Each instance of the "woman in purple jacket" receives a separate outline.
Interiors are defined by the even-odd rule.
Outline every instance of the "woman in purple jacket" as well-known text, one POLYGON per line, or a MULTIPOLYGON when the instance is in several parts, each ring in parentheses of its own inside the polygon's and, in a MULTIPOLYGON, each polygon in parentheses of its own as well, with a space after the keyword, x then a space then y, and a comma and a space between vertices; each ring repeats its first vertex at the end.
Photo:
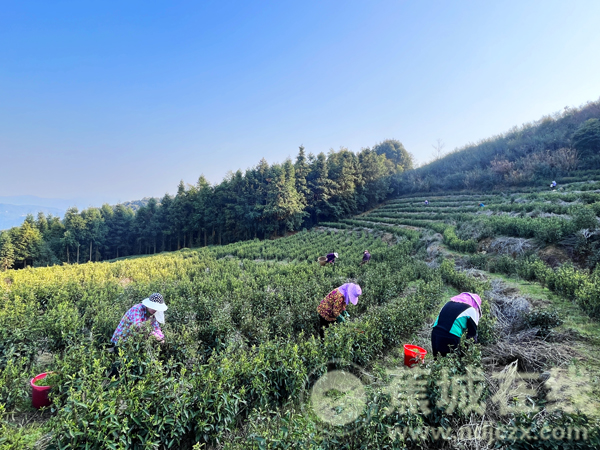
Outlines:
POLYGON ((363 258, 361 264, 362 265, 366 264, 370 261, 371 257, 371 254, 367 251, 369 250, 365 250, 363 253, 363 258))
POLYGON ((330 253, 326 255, 326 263, 330 263, 333 265, 335 265, 335 259, 338 258, 338 253, 330 253))

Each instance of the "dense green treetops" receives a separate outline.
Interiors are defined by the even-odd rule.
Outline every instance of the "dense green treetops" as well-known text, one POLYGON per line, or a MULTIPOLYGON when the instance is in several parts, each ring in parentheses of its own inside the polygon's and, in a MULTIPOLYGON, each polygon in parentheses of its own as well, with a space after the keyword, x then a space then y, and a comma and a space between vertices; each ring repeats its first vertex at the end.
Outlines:
POLYGON ((363 149, 357 154, 343 148, 336 152, 306 155, 304 147, 300 147, 296 160, 270 165, 263 158, 257 166, 244 171, 230 172, 221 183, 213 186, 201 175, 196 185, 185 185, 181 180, 175 196, 166 195, 159 201, 153 198, 131 204, 137 209, 124 204, 79 210, 75 207, 68 210, 62 220, 51 215, 29 216, 22 226, 2 232, 0 240, 0 270, 36 266, 104 260, 136 254, 148 254, 194 246, 219 245, 245 239, 277 237, 312 226, 324 220, 337 220, 366 210, 387 199, 391 192, 391 176, 412 166, 412 157, 398 141, 385 141, 372 149, 363 149))
POLYGON ((589 119, 581 125, 573 135, 573 145, 580 153, 582 157, 592 157, 600 155, 600 119, 589 119))

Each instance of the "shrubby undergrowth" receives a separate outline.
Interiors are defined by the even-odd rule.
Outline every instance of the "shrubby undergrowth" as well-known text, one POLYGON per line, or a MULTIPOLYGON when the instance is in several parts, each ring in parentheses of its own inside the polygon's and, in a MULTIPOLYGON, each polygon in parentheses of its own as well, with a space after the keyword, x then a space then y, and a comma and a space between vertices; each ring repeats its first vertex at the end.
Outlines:
POLYGON ((38 368, 36 359, 40 351, 52 353, 54 360, 50 368, 58 373, 58 382, 53 394, 55 415, 45 424, 52 437, 50 448, 190 448, 195 442, 221 446, 259 411, 273 412, 285 408, 297 408, 304 392, 327 367, 327 362, 336 359, 338 368, 353 364, 367 368, 421 325, 422 314, 440 301, 443 290, 441 273, 410 257, 416 240, 403 239, 392 248, 364 233, 336 233, 303 233, 269 246, 256 240, 215 249, 188 250, 144 259, 7 272, 1 283, 0 329, 3 333, 0 380, 1 404, 10 409, 26 402, 27 390, 18 390, 38 368), (160 345, 148 339, 144 326, 114 353, 107 352, 108 342, 124 311, 154 291, 162 292, 169 306, 165 327, 166 344, 160 345), (360 283, 364 292, 357 307, 350 307, 351 321, 328 328, 323 342, 318 338, 316 306, 328 292, 348 280, 360 283), (333 249, 341 253, 335 268, 318 266, 316 257, 333 249), (358 263, 365 247, 374 254, 372 262, 360 268, 358 263), (118 369, 118 377, 108 378, 112 368, 118 369))

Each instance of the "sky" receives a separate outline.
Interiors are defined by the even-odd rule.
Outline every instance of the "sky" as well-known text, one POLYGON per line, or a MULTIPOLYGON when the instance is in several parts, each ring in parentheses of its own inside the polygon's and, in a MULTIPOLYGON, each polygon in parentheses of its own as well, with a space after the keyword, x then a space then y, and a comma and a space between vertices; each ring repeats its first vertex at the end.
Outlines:
POLYGON ((386 139, 399 139, 421 164, 431 160, 439 138, 447 152, 569 107, 577 107, 600 98, 600 33, 598 29, 600 1, 493 1, 327 1, 102 1, 4 1, 0 10, 0 196, 30 195, 48 198, 78 199, 80 208, 175 193, 180 180, 194 185, 202 173, 211 183, 220 183, 229 170, 246 170, 265 158, 270 164, 296 157, 300 144, 314 154, 344 147, 356 152, 386 139))

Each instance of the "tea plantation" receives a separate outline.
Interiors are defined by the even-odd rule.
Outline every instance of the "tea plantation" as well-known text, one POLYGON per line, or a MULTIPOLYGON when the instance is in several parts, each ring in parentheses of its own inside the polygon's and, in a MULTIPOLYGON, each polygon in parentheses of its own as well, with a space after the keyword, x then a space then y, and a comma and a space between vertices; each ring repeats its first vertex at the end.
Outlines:
MULTIPOLYGON (((527 392, 502 387, 497 374, 510 372, 513 359, 519 361, 519 370, 554 380, 558 369, 580 366, 574 353, 562 360, 538 360, 541 353, 500 361, 506 315, 499 315, 495 285, 486 274, 497 273, 548 288, 594 326, 600 314, 600 271, 595 264, 600 194, 595 183, 572 183, 555 192, 521 192, 480 195, 440 195, 425 197, 401 197, 363 215, 272 241, 248 241, 107 262, 0 272, 0 448, 97 449, 273 449, 599 448, 599 414, 579 408, 560 408, 547 383, 531 381, 527 392), (402 344, 426 345, 429 327, 442 304, 460 291, 476 292, 484 298, 484 316, 479 325, 479 345, 465 344, 462 357, 428 358, 416 369, 402 369, 402 344), (112 334, 124 312, 153 292, 162 293, 168 305, 162 346, 148 337, 144 327, 115 352, 108 351, 112 334), (327 329, 323 341, 318 337, 316 305, 332 289, 346 282, 359 283, 363 291, 357 306, 349 306, 350 320, 327 329), (314 404, 313 388, 329 370, 360 381, 360 410, 353 413, 351 402, 334 403, 344 392, 331 393, 332 411, 340 421, 327 421, 314 404), (56 372, 51 408, 37 413, 31 407, 29 379, 47 370, 56 372), (479 398, 452 403, 441 380, 453 380, 451 394, 478 392, 479 398), (340 253, 335 266, 320 267, 316 258, 332 251, 340 253), (368 265, 359 266, 365 248, 374 256, 368 265), (119 376, 109 377, 111 368, 119 366, 119 376), (557 252, 547 253, 549 243, 557 252)), ((537 310, 518 318, 538 349, 551 344, 562 318, 537 310)), ((590 406, 598 399, 598 373, 591 362, 586 401, 590 406)), ((599 343, 593 336, 585 342, 597 353, 599 343)))

